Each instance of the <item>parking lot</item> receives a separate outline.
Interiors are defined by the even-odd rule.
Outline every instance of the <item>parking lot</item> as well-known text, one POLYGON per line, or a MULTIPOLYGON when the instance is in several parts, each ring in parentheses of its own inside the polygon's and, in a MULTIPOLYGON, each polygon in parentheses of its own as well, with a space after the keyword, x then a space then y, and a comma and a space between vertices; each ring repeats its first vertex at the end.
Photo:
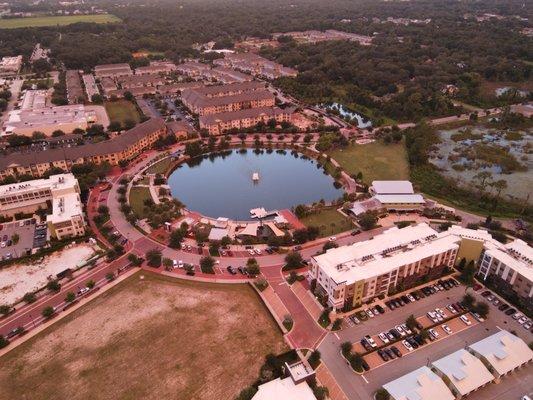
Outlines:
POLYGON ((36 224, 36 219, 27 219, 25 220, 17 221, 0 224, 0 259, 3 260, 15 259, 28 254, 34 248, 45 246, 47 239, 47 229, 46 224, 36 224))
MULTIPOLYGON (((527 343, 533 342, 533 334, 515 319, 498 309, 501 304, 495 305, 482 295, 486 289, 480 288, 476 291, 461 285, 447 290, 440 291, 392 310, 385 308, 385 312, 359 323, 344 324, 344 329, 327 336, 319 347, 323 359, 348 397, 356 400, 371 398, 377 389, 386 383, 469 345, 503 329, 514 332, 527 343), (424 345, 410 351, 402 344, 402 340, 386 345, 377 335, 405 322, 407 317, 413 313, 417 321, 424 328, 435 325, 434 329, 438 337, 424 345), (368 352, 360 345, 360 340, 368 333, 378 346, 389 348, 394 345, 401 354, 401 362, 397 361, 400 357, 385 362, 376 351, 363 356, 370 369, 361 376, 355 373, 339 353, 341 343, 348 341, 354 344, 353 351, 368 352), (460 301, 466 293, 472 294, 476 301, 486 301, 489 305, 489 314, 485 321, 479 322, 468 312, 467 316, 472 325, 467 325, 457 316, 449 320, 435 323, 429 319, 426 313, 439 307, 448 317, 452 315, 446 306, 460 301), (450 329, 452 334, 447 334, 441 326, 444 322, 450 329)), ((531 371, 533 367, 528 367, 502 380, 499 385, 490 385, 468 397, 476 400, 518 399, 532 387, 533 375, 531 371)))

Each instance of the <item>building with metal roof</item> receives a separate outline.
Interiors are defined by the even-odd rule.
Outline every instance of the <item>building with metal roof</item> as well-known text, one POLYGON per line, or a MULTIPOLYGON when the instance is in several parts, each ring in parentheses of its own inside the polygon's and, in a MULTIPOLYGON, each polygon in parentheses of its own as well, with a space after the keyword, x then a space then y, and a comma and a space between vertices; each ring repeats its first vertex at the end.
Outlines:
POLYGON ((424 366, 382 386, 390 395, 392 400, 454 400, 455 398, 451 391, 446 385, 443 380, 427 367, 424 366))

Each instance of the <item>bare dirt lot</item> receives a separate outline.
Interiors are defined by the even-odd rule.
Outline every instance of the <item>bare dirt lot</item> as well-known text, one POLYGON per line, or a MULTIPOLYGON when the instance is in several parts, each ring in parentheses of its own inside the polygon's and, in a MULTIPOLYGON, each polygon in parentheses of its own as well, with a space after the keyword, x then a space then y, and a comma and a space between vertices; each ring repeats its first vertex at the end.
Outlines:
POLYGON ((277 326, 253 290, 247 285, 220 285, 184 282, 140 271, 90 303, 4 356, 0 361, 0 399, 177 399, 233 399, 240 390, 254 381, 267 353, 279 353, 287 349, 277 326))

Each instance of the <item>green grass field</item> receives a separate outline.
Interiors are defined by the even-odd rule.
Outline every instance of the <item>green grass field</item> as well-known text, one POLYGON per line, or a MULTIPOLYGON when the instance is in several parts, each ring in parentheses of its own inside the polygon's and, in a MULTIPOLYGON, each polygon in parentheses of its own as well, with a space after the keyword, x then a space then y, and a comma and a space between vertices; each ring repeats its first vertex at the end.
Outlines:
POLYGON ((134 104, 126 100, 116 100, 118 101, 105 102, 105 106, 106 110, 111 122, 119 122, 124 126, 125 121, 129 119, 139 123, 140 119, 140 116, 134 104))
POLYGON ((362 171, 364 183, 370 184, 374 180, 402 180, 409 179, 409 169, 405 147, 403 143, 397 144, 384 144, 380 142, 374 142, 363 145, 351 145, 346 148, 341 148, 326 152, 329 155, 334 159, 350 174, 356 174, 362 171))
POLYGON ((83 15, 61 16, 46 16, 22 18, 4 19, 0 19, 0 29, 12 29, 32 27, 41 27, 48 26, 67 25, 81 22, 92 23, 109 23, 122 22, 119 18, 110 14, 99 14, 97 15, 83 15))
POLYGON ((170 167, 174 161, 167 157, 151 166, 145 171, 149 174, 164 174, 170 167))
POLYGON ((136 216, 141 219, 145 217, 144 214, 144 201, 148 199, 152 199, 149 188, 147 187, 132 187, 130 192, 130 196, 129 200, 133 211, 136 216))
POLYGON ((345 217, 335 209, 324 209, 317 213, 312 214, 300 219, 302 223, 308 226, 314 226, 319 228, 321 237, 329 236, 352 229, 353 227, 351 220, 345 217))

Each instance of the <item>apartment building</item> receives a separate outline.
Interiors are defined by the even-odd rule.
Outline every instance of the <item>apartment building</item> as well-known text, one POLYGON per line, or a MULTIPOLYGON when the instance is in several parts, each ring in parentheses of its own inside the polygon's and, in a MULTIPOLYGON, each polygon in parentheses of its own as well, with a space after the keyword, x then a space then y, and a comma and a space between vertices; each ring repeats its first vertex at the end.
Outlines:
POLYGON ((140 75, 161 74, 167 74, 172 72, 176 70, 177 68, 175 64, 169 61, 151 61, 148 66, 139 67, 135 69, 135 75, 140 75))
POLYGON ((533 249, 525 242, 519 239, 515 240, 505 245, 498 242, 489 242, 484 248, 481 253, 478 265, 478 275, 484 280, 491 279, 502 288, 509 293, 513 293, 523 300, 533 308, 533 249))
POLYGON ((80 102, 80 99, 84 99, 84 93, 81 82, 79 72, 76 70, 67 70, 66 73, 65 78, 67 93, 67 99, 69 104, 76 104, 80 102))
POLYGON ((424 366, 382 386, 389 394, 392 400, 404 400, 408 399, 427 400, 455 400, 455 397, 443 381, 427 366, 424 366))
POLYGON ((99 95, 100 91, 96 83, 94 76, 91 74, 85 74, 81 76, 85 87, 85 91, 87 95, 87 97, 91 102, 92 96, 99 95))
POLYGON ((49 94, 48 90, 26 90, 23 96, 21 103, 20 110, 28 110, 35 109, 44 108, 49 105, 49 94))
POLYGON ((193 112, 201 116, 205 115, 236 111, 241 109, 265 107, 273 107, 275 104, 275 96, 270 92, 266 90, 248 90, 237 93, 238 94, 209 96, 203 93, 201 89, 185 89, 182 93, 182 103, 193 112))
POLYGON ((218 66, 235 69, 252 75, 269 79, 274 79, 285 76, 292 77, 297 76, 297 71, 291 68, 286 67, 278 63, 269 60, 254 53, 246 52, 248 53, 227 53, 224 58, 215 60, 213 63, 218 66))
POLYGON ((403 286, 408 287, 416 283, 421 277, 426 276, 431 279, 440 275, 446 267, 453 267, 460 244, 460 239, 453 235, 440 235, 426 223, 400 229, 395 227, 389 229, 369 240, 329 250, 324 254, 312 257, 309 277, 316 280, 318 289, 327 295, 329 305, 338 310, 359 305, 380 295, 386 296, 392 289, 403 286))
POLYGON ((180 64, 176 66, 176 71, 181 74, 189 77, 195 79, 201 79, 203 72, 208 70, 211 68, 209 65, 197 62, 191 61, 193 62, 188 62, 180 64))
POLYGON ((362 45, 367 46, 371 45, 372 41, 372 37, 364 35, 330 29, 325 31, 310 30, 306 31, 300 31, 280 33, 274 33, 273 36, 276 39, 282 36, 289 36, 298 42, 315 44, 316 43, 327 41, 337 41, 339 40, 357 42, 362 45))
POLYGON ((114 78, 122 76, 126 76, 133 75, 133 72, 129 64, 125 63, 119 63, 115 64, 96 65, 94 69, 96 78, 103 78, 105 77, 114 78))
POLYGON ((8 57, 3 57, 0 61, 0 75, 13 75, 18 73, 22 65, 22 59, 23 61, 22 54, 18 56, 8 57))
POLYGON ((8 135, 15 134, 19 135, 30 136, 37 131, 49 136, 56 130, 61 130, 66 133, 69 133, 76 129, 81 129, 85 130, 91 124, 97 122, 97 115, 95 111, 87 109, 83 104, 78 104, 74 105, 58 106, 30 109, 22 109, 10 111, 7 119, 4 123, 2 129, 2 135, 8 135))
POLYGON ((254 108, 244 109, 232 112, 217 114, 212 114, 201 116, 199 120, 200 129, 207 129, 210 135, 218 135, 232 129, 237 129, 248 128, 256 125, 260 122, 267 123, 271 118, 279 122, 290 122, 294 109, 281 109, 277 107, 263 107, 259 108, 254 108))
POLYGON ((0 186, 0 216, 11 217, 18 213, 32 213, 40 209, 52 209, 46 219, 52 236, 60 240, 85 234, 85 222, 78 181, 72 174, 58 174, 47 178, 0 186))
POLYGON ((119 83, 122 89, 128 89, 139 88, 148 86, 151 87, 155 87, 166 83, 166 79, 158 75, 150 75, 141 75, 123 76, 116 79, 116 82, 119 83))
POLYGON ((97 164, 107 162, 112 165, 117 165, 120 161, 133 159, 143 151, 150 148, 157 139, 167 134, 167 128, 163 120, 154 118, 140 124, 118 136, 106 141, 95 143, 89 143, 77 146, 50 149, 45 152, 36 151, 20 153, 12 153, 0 156, 0 180, 10 176, 30 175, 37 178, 53 168, 59 168, 65 171, 70 171, 72 165, 90 162, 97 164))

